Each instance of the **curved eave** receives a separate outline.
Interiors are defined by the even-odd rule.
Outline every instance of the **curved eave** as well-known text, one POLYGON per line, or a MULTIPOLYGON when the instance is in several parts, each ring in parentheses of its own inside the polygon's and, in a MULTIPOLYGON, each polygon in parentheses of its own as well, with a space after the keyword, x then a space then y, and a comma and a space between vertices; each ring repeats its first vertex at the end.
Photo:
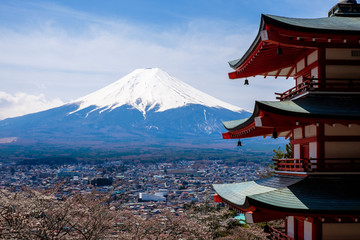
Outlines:
POLYGON ((263 208, 269 208, 273 210, 303 213, 303 212, 315 214, 320 214, 324 213, 331 214, 360 214, 360 193, 355 190, 360 175, 356 175, 354 176, 330 176, 326 177, 322 176, 317 176, 307 177, 291 185, 269 192, 249 196, 249 204, 263 208))
POLYGON ((271 15, 262 15, 263 21, 267 24, 279 27, 290 30, 301 32, 315 33, 330 34, 353 35, 360 35, 360 17, 329 17, 309 19, 299 18, 291 18, 279 16, 271 15))
POLYGON ((258 211, 258 209, 264 209, 281 212, 305 214, 338 214, 343 215, 360 214, 360 194, 356 187, 356 183, 360 180, 360 175, 341 175, 315 176, 302 177, 278 176, 253 181, 231 184, 214 184, 213 187, 217 193, 225 203, 245 211, 258 211))
POLYGON ((311 94, 305 98, 298 99, 293 101, 256 101, 254 111, 250 118, 236 121, 224 122, 224 126, 229 132, 223 134, 223 139, 233 139, 272 135, 275 128, 279 137, 285 137, 289 136, 289 131, 297 127, 301 123, 305 124, 326 123, 339 123, 348 124, 352 123, 356 124, 360 124, 360 96, 356 95, 338 95, 326 96, 319 94, 311 94))
POLYGON ((256 101, 254 111, 251 117, 244 119, 237 120, 229 122, 224 122, 224 127, 230 132, 223 133, 223 139, 234 139, 247 138, 261 136, 271 136, 275 127, 279 137, 286 137, 289 135, 289 131, 295 123, 293 122, 296 120, 290 121, 288 119, 284 120, 280 120, 291 113, 285 111, 281 111, 279 118, 279 109, 269 106, 263 102, 256 101), (273 113, 277 113, 275 117, 273 113), (274 118, 276 121, 271 120, 274 118))
POLYGON ((346 109, 350 109, 347 113, 345 109, 341 109, 341 106, 332 105, 333 109, 329 109, 329 102, 325 107, 325 104, 318 104, 314 103, 314 106, 308 105, 309 107, 308 109, 303 107, 301 104, 297 104, 297 101, 282 101, 280 102, 265 101, 261 102, 257 102, 258 108, 265 112, 268 112, 273 114, 280 115, 286 117, 293 117, 305 119, 343 120, 356 121, 360 121, 360 114, 359 103, 355 103, 351 106, 347 105, 346 109), (356 111, 350 111, 351 108, 356 111))
POLYGON ((240 209, 245 210, 251 208, 251 204, 249 202, 249 197, 253 195, 261 194, 270 192, 290 185, 302 180, 303 179, 299 177, 281 176, 275 176, 267 178, 252 181, 244 182, 240 183, 226 184, 213 184, 213 188, 220 197, 228 203, 240 209))
POLYGON ((294 77, 296 72, 295 69, 296 61, 300 56, 311 53, 314 49, 313 47, 309 48, 303 47, 303 48, 288 46, 279 43, 279 40, 276 40, 276 43, 261 42, 259 45, 260 47, 254 51, 252 55, 248 56, 245 61, 239 65, 239 67, 235 68, 235 71, 228 74, 230 79, 236 79, 240 78, 253 77, 259 75, 266 77, 268 76, 281 77, 294 77), (279 44, 283 53, 281 55, 277 55, 279 44))
POLYGON ((282 45, 283 54, 280 56, 277 55, 278 47, 278 41, 273 42, 269 42, 269 36, 265 30, 267 28, 266 15, 262 15, 261 22, 258 33, 250 47, 241 59, 234 60, 229 62, 230 67, 237 71, 229 73, 229 78, 233 79, 249 77, 259 75, 291 78, 295 73, 295 64, 294 59, 308 51, 308 49, 282 45))
POLYGON ((229 78, 233 79, 249 77, 258 75, 271 76, 293 77, 295 74, 295 68, 296 60, 299 56, 309 54, 318 47, 340 47, 344 46, 351 47, 360 47, 359 41, 360 39, 360 18, 350 17, 339 17, 312 19, 303 19, 289 18, 267 15, 262 15, 259 31, 254 41, 242 58, 235 60, 229 62, 230 67, 234 69, 234 72, 229 73, 229 78), (278 56, 278 49, 281 45, 282 54, 278 56))
POLYGON ((253 42, 242 58, 234 60, 228 62, 231 68, 236 69, 243 64, 248 57, 253 53, 255 49, 262 47, 260 45, 259 47, 261 40, 261 36, 260 34, 263 29, 264 29, 265 23, 263 19, 264 14, 263 16, 262 14, 261 21, 258 33, 253 42))
POLYGON ((252 114, 249 118, 247 118, 236 120, 223 122, 224 127, 229 131, 235 131, 239 129, 242 129, 249 126, 254 123, 254 119, 259 115, 258 101, 255 101, 255 105, 254 110, 252 114))

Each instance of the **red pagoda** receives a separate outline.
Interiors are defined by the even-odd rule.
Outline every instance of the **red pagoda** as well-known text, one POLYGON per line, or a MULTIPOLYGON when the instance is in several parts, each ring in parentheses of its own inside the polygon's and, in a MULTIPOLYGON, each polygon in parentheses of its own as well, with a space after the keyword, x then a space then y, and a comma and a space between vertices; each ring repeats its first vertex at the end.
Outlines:
POLYGON ((294 87, 282 93, 276 93, 278 101, 256 101, 254 111, 250 118, 224 122, 227 132, 223 134, 223 139, 239 139, 259 136, 282 137, 289 138, 293 149, 293 159, 274 159, 276 174, 271 177, 254 181, 231 184, 213 184, 216 194, 213 199, 218 202, 222 202, 245 214, 248 223, 265 222, 277 219, 285 219, 285 225, 283 231, 270 228, 270 239, 360 239, 360 63, 360 5, 355 0, 339 1, 329 12, 327 18, 307 19, 289 18, 270 15, 262 15, 260 29, 253 43, 242 58, 229 62, 234 71, 228 74, 230 79, 244 78, 247 84, 247 78, 258 75, 291 78, 295 80, 294 87))

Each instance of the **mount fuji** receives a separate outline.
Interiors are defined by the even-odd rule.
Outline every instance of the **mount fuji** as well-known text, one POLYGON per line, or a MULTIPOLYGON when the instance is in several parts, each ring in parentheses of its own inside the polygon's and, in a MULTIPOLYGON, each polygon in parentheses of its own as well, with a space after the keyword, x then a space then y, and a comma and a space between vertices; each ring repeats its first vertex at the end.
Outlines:
POLYGON ((76 146, 84 145, 109 146, 129 146, 133 145, 170 144, 205 145, 222 141, 221 133, 225 131, 221 122, 250 116, 249 112, 239 107, 226 103, 200 91, 173 77, 159 68, 151 68, 149 69, 137 69, 119 80, 99 90, 59 107, 40 112, 0 121, 0 139, 8 144, 35 143, 66 144, 76 146))

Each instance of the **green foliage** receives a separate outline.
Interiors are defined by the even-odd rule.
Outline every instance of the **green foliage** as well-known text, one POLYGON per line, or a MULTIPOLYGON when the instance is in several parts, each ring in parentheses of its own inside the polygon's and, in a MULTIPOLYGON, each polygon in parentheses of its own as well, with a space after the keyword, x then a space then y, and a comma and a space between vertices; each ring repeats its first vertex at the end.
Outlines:
POLYGON ((276 154, 272 157, 275 159, 280 159, 284 158, 284 154, 285 155, 283 150, 281 150, 281 147, 278 147, 278 149, 273 149, 273 152, 276 154))
POLYGON ((275 159, 292 158, 293 158, 293 145, 290 144, 291 137, 289 140, 289 143, 285 145, 285 151, 280 149, 282 148, 280 147, 277 148, 279 149, 273 149, 273 152, 276 154, 272 157, 275 159))
MULTIPOLYGON (((285 156, 283 157, 288 158, 293 158, 293 145, 289 142, 288 145, 287 143, 285 147, 286 151, 285 156)), ((291 139, 288 140, 290 141, 291 139)))

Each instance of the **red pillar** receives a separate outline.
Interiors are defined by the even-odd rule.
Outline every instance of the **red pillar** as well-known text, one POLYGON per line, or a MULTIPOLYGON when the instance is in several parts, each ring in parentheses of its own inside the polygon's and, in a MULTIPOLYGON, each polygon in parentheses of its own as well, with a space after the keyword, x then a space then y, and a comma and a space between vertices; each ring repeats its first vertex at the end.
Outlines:
POLYGON ((317 163, 317 170, 323 170, 325 166, 325 148, 324 135, 325 135, 324 131, 325 125, 324 123, 320 123, 318 127, 317 125, 317 163))
POLYGON ((322 223, 320 219, 318 218, 313 218, 312 233, 312 238, 313 240, 322 239, 322 223))
POLYGON ((305 217, 295 217, 295 231, 294 238, 298 240, 304 240, 304 223, 305 217))
POLYGON ((322 48, 318 48, 318 76, 320 88, 322 88, 321 85, 325 83, 326 75, 326 52, 324 47, 320 47, 322 48))

